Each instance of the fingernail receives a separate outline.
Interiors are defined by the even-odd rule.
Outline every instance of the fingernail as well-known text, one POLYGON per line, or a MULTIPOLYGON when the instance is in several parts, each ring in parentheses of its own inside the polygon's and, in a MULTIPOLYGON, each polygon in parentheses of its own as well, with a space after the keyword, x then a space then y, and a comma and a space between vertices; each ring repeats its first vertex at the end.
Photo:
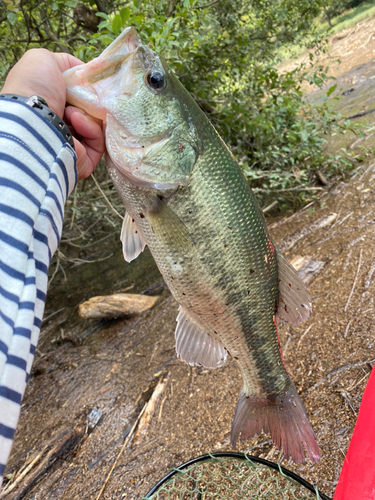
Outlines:
POLYGON ((88 123, 92 122, 91 121, 90 117, 84 112, 78 111, 79 110, 74 110, 72 114, 72 115, 76 113, 80 115, 81 117, 80 119, 87 122, 88 123))
POLYGON ((74 106, 69 106, 69 107, 72 111, 73 113, 76 112, 81 114, 85 116, 86 115, 88 114, 82 109, 74 106))

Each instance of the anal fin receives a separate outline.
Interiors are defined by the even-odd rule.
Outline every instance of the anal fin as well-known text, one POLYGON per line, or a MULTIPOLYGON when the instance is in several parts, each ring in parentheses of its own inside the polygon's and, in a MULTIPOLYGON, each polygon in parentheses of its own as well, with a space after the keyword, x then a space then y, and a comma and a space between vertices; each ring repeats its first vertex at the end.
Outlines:
POLYGON ((277 253, 278 261, 279 298, 278 307, 276 315, 278 318, 293 325, 296 325, 306 320, 309 316, 312 309, 311 297, 305 285, 294 268, 285 258, 282 254, 277 253))
POLYGON ((120 238, 122 242, 123 253, 125 261, 130 262, 138 257, 138 256, 144 249, 146 245, 146 242, 140 232, 137 225, 132 217, 126 211, 123 221, 122 229, 120 238))
POLYGON ((224 364, 227 358, 227 351, 221 342, 213 337, 202 329, 191 317, 188 312, 184 307, 180 306, 177 318, 177 325, 175 333, 176 341, 176 351, 178 356, 185 362, 191 365, 200 365, 210 369, 218 368, 224 364))

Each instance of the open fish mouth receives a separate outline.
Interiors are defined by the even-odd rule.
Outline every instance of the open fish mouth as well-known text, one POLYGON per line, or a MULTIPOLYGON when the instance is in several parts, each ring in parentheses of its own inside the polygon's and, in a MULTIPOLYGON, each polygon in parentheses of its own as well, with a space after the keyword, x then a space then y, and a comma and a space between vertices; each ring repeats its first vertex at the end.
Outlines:
POLYGON ((76 66, 64 72, 63 75, 67 89, 67 102, 79 108, 83 108, 90 115, 101 120, 105 120, 108 111, 103 104, 111 97, 116 97, 128 94, 122 89, 133 86, 135 79, 132 71, 125 71, 118 75, 117 81, 115 85, 107 86, 107 79, 114 76, 119 72, 119 68, 124 65, 130 64, 133 57, 142 43, 137 33, 134 28, 129 27, 96 58, 88 63, 76 66))
POLYGON ((122 32, 120 36, 105 49, 98 58, 102 58, 111 56, 115 55, 126 54, 135 51, 142 43, 136 31, 133 27, 128 27, 122 32))
POLYGON ((150 48, 142 43, 134 28, 127 28, 99 57, 86 64, 77 66, 64 73, 67 90, 67 102, 83 109, 90 115, 103 121, 107 152, 112 164, 130 183, 160 189, 167 189, 186 184, 197 157, 197 151, 194 143, 195 139, 194 126, 186 123, 179 107, 173 107, 173 98, 169 98, 162 94, 168 87, 165 67, 159 56, 150 48))

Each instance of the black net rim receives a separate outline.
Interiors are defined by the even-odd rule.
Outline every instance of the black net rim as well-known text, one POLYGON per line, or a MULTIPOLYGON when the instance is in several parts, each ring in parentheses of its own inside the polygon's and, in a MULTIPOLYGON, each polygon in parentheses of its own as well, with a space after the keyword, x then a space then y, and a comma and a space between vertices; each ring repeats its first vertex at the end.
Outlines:
POLYGON ((209 461, 213 459, 228 458, 234 458, 239 460, 248 461, 271 468, 292 479, 303 486, 311 492, 317 494, 317 500, 332 500, 331 498, 322 493, 314 486, 293 472, 276 463, 254 456, 245 453, 225 452, 216 452, 218 453, 207 454, 197 457, 184 463, 171 471, 158 482, 143 498, 149 498, 164 484, 171 478, 193 465, 200 462, 209 461))

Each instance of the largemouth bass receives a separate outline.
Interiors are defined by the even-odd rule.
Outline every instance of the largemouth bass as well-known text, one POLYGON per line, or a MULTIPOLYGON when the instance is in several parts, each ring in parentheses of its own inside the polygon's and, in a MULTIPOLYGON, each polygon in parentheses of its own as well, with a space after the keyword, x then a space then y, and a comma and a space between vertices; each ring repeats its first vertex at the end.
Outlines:
POLYGON ((235 159, 202 111, 162 59, 139 39, 133 28, 127 28, 99 57, 84 65, 73 68, 65 73, 68 102, 83 109, 92 116, 103 120, 106 145, 106 163, 109 174, 126 208, 121 236, 125 259, 130 262, 148 245, 161 273, 180 307, 176 327, 176 349, 180 358, 187 363, 212 368, 221 367, 229 354, 237 361, 243 376, 243 385, 231 430, 231 442, 234 447, 238 438, 247 439, 263 431, 271 434, 275 446, 283 451, 284 457, 303 463, 306 454, 313 462, 321 458, 315 436, 295 387, 284 367, 277 333, 276 316, 295 325, 307 318, 311 309, 311 299, 295 270, 276 250, 268 233, 263 215, 252 192, 235 159))

